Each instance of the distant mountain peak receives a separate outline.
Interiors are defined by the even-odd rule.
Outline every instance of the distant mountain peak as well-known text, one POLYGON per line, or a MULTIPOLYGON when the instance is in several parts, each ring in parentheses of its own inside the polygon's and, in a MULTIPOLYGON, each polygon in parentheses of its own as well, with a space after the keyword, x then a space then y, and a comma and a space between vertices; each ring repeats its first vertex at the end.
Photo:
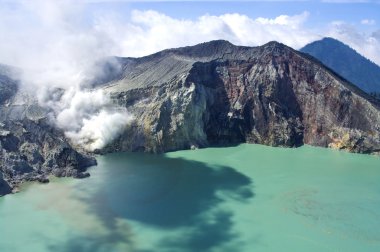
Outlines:
POLYGON ((368 59, 361 55, 351 47, 334 38, 328 37, 311 43, 299 50, 314 57, 343 77, 368 93, 373 92, 380 92, 380 67, 368 59))
POLYGON ((341 44, 345 44, 340 41, 332 37, 324 37, 324 39, 323 37, 321 41, 332 41, 337 42, 341 44))

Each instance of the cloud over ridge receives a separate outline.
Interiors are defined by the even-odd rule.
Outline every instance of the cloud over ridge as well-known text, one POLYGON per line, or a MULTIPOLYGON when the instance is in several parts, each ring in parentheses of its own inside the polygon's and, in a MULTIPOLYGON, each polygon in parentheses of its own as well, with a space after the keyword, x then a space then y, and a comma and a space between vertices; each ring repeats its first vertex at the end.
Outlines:
MULTIPOLYGON (((279 41, 296 49, 300 48, 308 43, 326 36, 337 38, 376 63, 380 65, 380 31, 367 34, 359 31, 352 25, 342 22, 331 22, 327 27, 311 29, 306 25, 311 14, 307 11, 294 15, 283 14, 273 18, 263 17, 254 18, 238 13, 227 13, 220 15, 205 14, 193 19, 178 19, 154 10, 134 10, 129 13, 99 12, 89 15, 86 11, 87 5, 85 1, 52 1, 37 0, 33 1, 14 1, 10 4, 0 5, 0 34, 4 39, 0 40, 0 63, 14 65, 24 69, 23 83, 25 88, 36 93, 39 101, 50 108, 54 113, 54 121, 74 143, 82 145, 91 150, 101 148, 114 139, 133 118, 125 109, 113 105, 107 93, 91 90, 85 84, 90 79, 103 76, 102 69, 97 67, 97 62, 109 56, 130 56, 135 57, 147 55, 164 49, 191 45, 217 39, 224 39, 238 45, 257 46, 273 40, 279 41), (55 96, 57 90, 63 90, 59 98, 55 96), (120 18, 120 15, 128 15, 129 19, 120 18), (110 128, 115 129, 111 133, 110 128)), ((362 19, 363 24, 372 24, 376 20, 362 19)))

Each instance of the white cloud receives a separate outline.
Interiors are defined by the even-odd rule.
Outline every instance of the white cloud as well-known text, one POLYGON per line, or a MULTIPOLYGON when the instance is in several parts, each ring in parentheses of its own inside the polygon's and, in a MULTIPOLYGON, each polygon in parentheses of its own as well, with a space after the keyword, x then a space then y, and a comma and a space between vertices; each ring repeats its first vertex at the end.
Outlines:
POLYGON ((32 1, 19 1, 12 7, 0 6, 0 62, 21 67, 24 71, 22 76, 23 86, 29 93, 34 92, 41 103, 51 109, 54 121, 75 144, 80 144, 85 148, 89 150, 102 147, 117 136, 132 117, 126 111, 113 105, 106 94, 99 91, 86 91, 83 87, 83 83, 89 79, 102 76, 102 69, 96 66, 96 62, 101 58, 118 53, 116 41, 108 37, 84 20, 83 13, 85 6, 73 0, 55 1, 36 0, 32 1), (61 89, 63 93, 57 92, 57 88, 61 89))
POLYGON ((361 19, 361 24, 366 25, 375 25, 376 23, 377 22, 373 19, 363 19, 362 21, 361 19))
POLYGON ((168 48, 185 46, 216 39, 224 39, 238 45, 257 46, 273 40, 281 42, 296 49, 298 49, 310 42, 320 39, 327 36, 336 38, 349 45, 362 54, 376 63, 380 65, 380 55, 379 38, 369 34, 358 32, 354 26, 348 24, 343 21, 333 21, 327 28, 316 30, 309 29, 304 26, 307 21, 310 14, 306 12, 293 16, 283 15, 273 18, 260 17, 255 19, 249 17, 238 13, 224 14, 219 16, 207 15, 201 16, 194 20, 186 19, 176 19, 155 11, 140 11, 136 10, 132 12, 130 23, 125 24, 113 19, 97 19, 97 29, 120 44, 120 55, 137 56, 141 56, 156 52, 168 48))
POLYGON ((283 15, 281 15, 273 19, 264 18, 260 17, 256 19, 256 21, 264 25, 269 25, 267 24, 274 25, 278 25, 289 26, 295 29, 299 27, 306 21, 309 16, 309 13, 305 11, 302 14, 293 16, 283 15))
POLYGON ((219 16, 207 15, 201 16, 194 20, 186 19, 176 19, 155 11, 142 11, 134 10, 131 15, 131 20, 128 24, 122 23, 115 19, 103 18, 97 19, 96 26, 97 30, 118 42, 120 46, 121 55, 136 56, 141 56, 156 52, 163 49, 182 46, 191 45, 211 40, 220 39, 224 39, 236 44, 254 46, 261 45, 269 41, 275 40, 280 41, 292 47, 298 48, 313 40, 321 37, 302 27, 309 15, 308 11, 295 16, 282 15, 272 19, 260 17, 262 18, 253 19, 245 15, 236 13, 224 14, 219 16))
POLYGON ((325 33, 325 36, 333 37, 345 43, 367 58, 371 60, 380 66, 380 32, 375 32, 371 34, 367 34, 359 31, 353 26, 349 24, 342 22, 333 22, 325 33))
MULTIPOLYGON (((368 35, 357 31, 354 27, 341 21, 332 23, 327 29, 314 30, 304 27, 310 14, 306 11, 297 15, 283 15, 273 18, 264 17, 254 18, 237 13, 229 13, 217 16, 213 15, 204 15, 194 19, 177 19, 156 11, 131 11, 129 20, 121 17, 121 13, 103 12, 91 15, 85 15, 86 5, 85 1, 47 1, 43 0, 27 1, 15 1, 10 9, 7 4, 0 5, 0 62, 19 66, 26 69, 24 79, 25 85, 38 94, 40 101, 54 110, 56 122, 74 142, 91 149, 103 146, 115 137, 108 129, 114 127, 116 134, 131 120, 131 116, 123 109, 113 107, 106 94, 86 91, 81 87, 84 81, 94 76, 102 75, 102 70, 94 66, 98 59, 111 55, 126 56, 142 56, 168 48, 191 45, 216 39, 224 39, 238 45, 257 46, 273 40, 276 40, 297 49, 308 43, 326 36, 336 37, 380 65, 380 32, 368 35), (55 99, 54 87, 64 88, 65 92, 61 99, 55 99)), ((362 22, 370 24, 371 20, 362 22)))
MULTIPOLYGON (((156 11, 143 11, 135 10, 131 12, 129 22, 124 18, 120 18, 120 13, 99 13, 90 20, 83 20, 84 12, 86 6, 85 1, 76 2, 72 0, 64 1, 51 1, 37 0, 32 3, 28 1, 21 1, 21 7, 15 10, 0 7, 0 33, 4 39, 0 40, 0 62, 17 65, 26 68, 33 69, 33 81, 39 84, 48 83, 58 86, 71 86, 75 83, 79 83, 89 75, 99 72, 93 70, 93 62, 102 57, 111 55, 128 56, 141 56, 153 53, 167 48, 185 46, 216 39, 225 39, 238 45, 257 46, 272 40, 277 40, 297 49, 312 41, 319 39, 325 36, 332 36, 350 45, 364 55, 379 64, 379 49, 376 48, 378 39, 370 35, 360 33, 342 21, 333 22, 328 29, 313 30, 304 26, 310 14, 306 11, 297 15, 283 15, 273 18, 262 17, 253 18, 237 13, 229 13, 217 16, 211 15, 204 15, 194 19, 177 19, 156 11), (45 64, 36 64, 36 59, 45 64)), ((372 24, 375 20, 365 19, 362 24, 372 24)))

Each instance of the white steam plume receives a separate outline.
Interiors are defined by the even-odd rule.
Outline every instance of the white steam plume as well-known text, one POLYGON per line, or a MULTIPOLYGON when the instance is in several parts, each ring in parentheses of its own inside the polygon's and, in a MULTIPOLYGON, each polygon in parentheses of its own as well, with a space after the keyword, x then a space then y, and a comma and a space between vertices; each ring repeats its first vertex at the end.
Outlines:
POLYGON ((133 118, 133 116, 127 112, 126 108, 117 107, 112 104, 109 98, 102 90, 90 91, 76 90, 71 87, 63 96, 57 105, 60 106, 56 120, 57 124, 60 128, 65 129, 66 135, 76 143, 90 150, 100 149, 115 138, 133 118))
MULTIPOLYGON (((85 19, 84 10, 85 6, 75 1, 55 1, 35 0, 33 1, 13 1, 0 7, 0 33, 4 39, 0 41, 1 62, 17 66, 23 69, 22 79, 22 89, 36 97, 41 105, 50 108, 54 124, 64 130, 66 136, 70 138, 74 144, 80 145, 90 151, 103 147, 117 136, 133 118, 125 109, 113 105, 107 94, 101 91, 93 91, 86 86, 89 80, 103 77, 104 73, 102 68, 97 62, 111 55, 119 54, 113 41, 85 19)), ((109 60, 108 64, 117 64, 116 61, 109 60)))
MULTIPOLYGON (((129 115, 125 108, 118 108, 110 105, 110 102, 101 89, 97 91, 90 92, 80 91, 80 92, 74 90, 73 97, 69 98, 67 103, 57 117, 57 124, 62 128, 66 129, 66 135, 74 141, 90 150, 100 149, 106 145, 111 140, 115 137, 115 132, 118 133, 122 131, 125 126, 134 118, 130 115, 129 115)), ((72 92, 68 92, 69 96, 72 92)), ((65 96, 63 100, 67 100, 65 96)))
MULTIPOLYGON (((18 0, 6 1, 0 0, 0 63, 18 66, 24 70, 23 81, 24 89, 35 94, 41 104, 48 107, 53 111, 55 123, 64 130, 74 143, 79 144, 90 150, 102 147, 118 135, 132 118, 125 109, 115 107, 105 93, 98 91, 90 91, 85 84, 92 78, 100 78, 106 73, 95 63, 100 59, 113 55, 128 56, 142 56, 167 48, 185 46, 216 39, 225 39, 239 45, 254 46, 261 45, 273 39, 298 49, 308 43, 326 36, 331 36, 343 41, 376 63, 380 65, 380 38, 379 31, 368 34, 359 33, 356 28, 343 23, 312 29, 305 27, 311 13, 305 11, 297 15, 281 15, 274 18, 260 17, 254 18, 237 13, 228 13, 218 16, 206 14, 192 19, 177 19, 156 11, 132 11, 128 19, 124 18, 125 13, 108 11, 89 11, 88 0, 18 0)), ((109 63, 117 67, 117 61, 109 63)))

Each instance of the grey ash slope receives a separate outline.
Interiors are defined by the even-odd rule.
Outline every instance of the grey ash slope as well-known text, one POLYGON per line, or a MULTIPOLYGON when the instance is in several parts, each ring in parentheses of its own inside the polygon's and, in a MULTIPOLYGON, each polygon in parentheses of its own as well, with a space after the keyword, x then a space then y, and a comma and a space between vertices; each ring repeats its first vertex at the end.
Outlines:
POLYGON ((74 149, 65 138, 63 132, 55 128, 49 121, 46 114, 46 110, 38 105, 34 98, 19 89, 19 83, 14 77, 15 70, 11 67, 0 65, 0 176, 0 196, 9 193, 24 181, 30 181, 37 180, 43 182, 47 182, 47 176, 53 174, 60 176, 71 176, 78 177, 85 176, 84 172, 86 167, 95 164, 95 160, 74 149))
POLYGON ((142 58, 119 58, 123 64, 121 71, 115 79, 99 87, 112 94, 114 102, 129 109, 136 117, 134 123, 127 128, 122 136, 102 151, 138 151, 159 152, 215 145, 227 145, 245 142, 281 146, 298 146, 305 144, 343 149, 354 152, 369 153, 376 153, 380 151, 380 121, 379 102, 333 72, 312 57, 294 50, 275 41, 259 47, 247 47, 235 46, 226 41, 213 41, 194 46, 167 50, 142 58))
POLYGON ((245 59, 248 57, 249 47, 237 47, 227 41, 219 40, 182 48, 165 50, 142 58, 118 58, 118 61, 123 65, 122 72, 115 75, 115 80, 111 81, 108 85, 114 85, 113 91, 119 89, 124 90, 129 88, 133 88, 155 86, 168 82, 182 74, 187 74, 190 70, 195 62, 207 62, 219 59, 245 59))
MULTIPOLYGON (((294 50, 280 43, 272 42, 260 47, 239 47, 225 41, 213 41, 194 46, 167 50, 142 58, 117 58, 120 67, 114 68, 114 64, 106 65, 109 75, 93 83, 95 88, 103 89, 110 94, 114 103, 126 107, 136 118, 117 139, 99 152, 130 151, 161 152, 216 145, 222 146, 246 142, 278 146, 296 147, 305 144, 343 149, 353 152, 368 153, 380 153, 380 103, 333 72, 312 57, 294 50)), ((64 136, 63 132, 53 126, 46 115, 46 110, 38 105, 34 98, 19 90, 18 83, 9 72, 9 67, 0 67, 0 195, 7 194, 24 180, 36 180, 45 181, 48 174, 62 176, 83 176, 83 172, 87 166, 94 164, 94 159, 74 148, 64 136)))
POLYGON ((326 38, 311 43, 299 50, 311 55, 319 60, 327 66, 368 93, 372 92, 376 92, 380 93, 380 66, 377 65, 364 57, 347 45, 333 38, 326 38))

